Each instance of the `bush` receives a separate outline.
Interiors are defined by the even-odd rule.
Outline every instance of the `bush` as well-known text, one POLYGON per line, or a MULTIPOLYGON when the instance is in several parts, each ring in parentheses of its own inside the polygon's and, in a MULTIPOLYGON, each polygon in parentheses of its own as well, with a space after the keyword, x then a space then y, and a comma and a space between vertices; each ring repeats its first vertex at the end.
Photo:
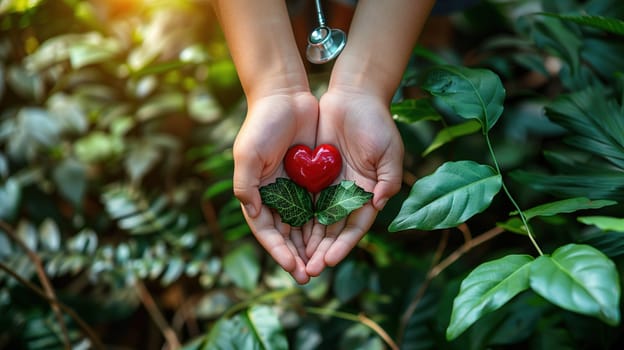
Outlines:
POLYGON ((140 2, 67 0, 63 1, 8 1, 0 5, 0 305, 0 347, 25 349, 129 347, 140 348, 181 347, 187 349, 242 348, 293 349, 379 349, 588 348, 608 349, 621 347, 620 301, 624 223, 619 202, 624 196, 624 25, 624 7, 617 0, 569 1, 487 1, 451 18, 457 41, 440 51, 418 46, 391 108, 406 145, 404 190, 389 203, 367 236, 344 262, 303 286, 296 285, 257 245, 232 194, 232 143, 245 112, 241 88, 217 24, 206 1, 169 1, 140 6, 140 2))

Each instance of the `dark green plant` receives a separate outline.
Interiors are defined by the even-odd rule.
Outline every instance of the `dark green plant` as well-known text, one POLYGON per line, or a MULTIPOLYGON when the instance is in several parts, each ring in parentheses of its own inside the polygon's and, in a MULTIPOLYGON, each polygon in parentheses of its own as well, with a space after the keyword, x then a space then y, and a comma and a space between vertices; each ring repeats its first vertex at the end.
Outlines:
POLYGON ((58 0, 34 2, 6 1, 0 9, 0 347, 32 349, 128 347, 144 348, 152 344, 189 349, 239 348, 296 349, 474 349, 515 347, 541 349, 618 348, 620 299, 624 225, 621 218, 623 144, 621 129, 624 100, 622 25, 624 7, 618 0, 564 1, 488 1, 453 17, 458 43, 438 52, 418 48, 392 109, 406 145, 406 188, 390 202, 369 233, 345 261, 300 287, 256 245, 232 192, 232 143, 245 111, 235 71, 206 1, 135 2, 58 0))

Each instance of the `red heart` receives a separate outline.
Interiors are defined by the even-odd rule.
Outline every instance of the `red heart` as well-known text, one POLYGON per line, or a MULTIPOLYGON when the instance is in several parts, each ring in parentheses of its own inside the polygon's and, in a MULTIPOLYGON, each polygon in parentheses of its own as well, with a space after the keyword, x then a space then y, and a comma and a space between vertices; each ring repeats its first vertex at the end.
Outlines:
POLYGON ((340 153, 334 146, 327 144, 317 146, 313 152, 308 146, 302 145, 296 145, 290 148, 287 152, 284 159, 284 164, 285 170, 289 177, 297 184, 305 188, 310 192, 317 193, 330 185, 336 178, 340 174, 342 166, 342 161, 340 153))

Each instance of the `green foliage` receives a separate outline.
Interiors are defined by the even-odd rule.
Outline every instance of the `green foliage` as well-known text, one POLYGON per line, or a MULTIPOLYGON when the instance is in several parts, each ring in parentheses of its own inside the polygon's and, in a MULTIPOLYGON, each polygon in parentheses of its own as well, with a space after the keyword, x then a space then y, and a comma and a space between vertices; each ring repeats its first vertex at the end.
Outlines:
POLYGON ((529 272, 533 257, 525 255, 509 255, 498 260, 485 263, 474 269, 462 282, 459 293, 455 299, 450 323, 446 333, 447 338, 451 340, 455 338, 482 316, 498 309, 518 294, 529 288, 529 272))
POLYGON ((400 212, 389 227, 390 232, 409 229, 418 229, 427 230, 454 227, 487 208, 501 187, 501 177, 491 167, 468 161, 459 161, 457 162, 448 162, 439 167, 434 174, 422 178, 413 185, 408 199, 404 202, 400 212))
MULTIPOLYGON (((95 348, 84 328, 64 310, 65 335, 50 302, 35 292, 41 285, 39 267, 47 275, 61 303, 76 312, 108 347, 163 348, 152 314, 158 311, 185 349, 380 349, 396 345, 401 349, 615 349, 623 341, 620 330, 622 257, 624 253, 621 202, 624 197, 624 44, 621 39, 624 8, 619 0, 563 1, 484 1, 454 16, 452 29, 458 39, 440 50, 417 47, 391 109, 405 143, 405 188, 381 211, 375 224, 344 261, 300 287, 269 258, 254 239, 232 192, 232 143, 246 112, 242 91, 217 23, 206 1, 135 2, 74 0, 70 1, 4 1, 0 6, 0 220, 11 230, 0 229, 0 349, 61 349, 68 337, 71 348, 95 348), (26 254, 15 237, 37 255, 41 267, 26 254)), ((347 180, 318 195, 315 207, 308 195, 306 218, 331 224, 370 200, 371 196, 347 180)))

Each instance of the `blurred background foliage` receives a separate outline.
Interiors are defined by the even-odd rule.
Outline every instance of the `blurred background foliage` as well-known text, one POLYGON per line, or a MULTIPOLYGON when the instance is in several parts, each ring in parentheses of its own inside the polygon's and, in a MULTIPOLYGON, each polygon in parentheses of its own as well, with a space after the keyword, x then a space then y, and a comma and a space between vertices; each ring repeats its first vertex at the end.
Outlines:
MULTIPOLYGON (((557 308, 531 292, 523 293, 502 309, 482 319, 454 342, 444 341, 452 304, 462 278, 480 262, 512 252, 533 252, 526 237, 509 233, 473 248, 463 239, 486 231, 507 218, 512 207, 503 200, 457 229, 429 232, 386 232, 413 182, 446 160, 469 159, 489 163, 487 148, 472 127, 431 148, 438 131, 457 122, 448 112, 443 123, 398 108, 422 95, 417 80, 427 67, 440 62, 492 69, 501 77, 508 93, 504 115, 491 134, 501 167, 511 176, 510 187, 524 208, 548 199, 581 196, 621 201, 624 196, 624 144, 620 132, 624 117, 624 38, 620 33, 535 13, 588 14, 624 19, 624 3, 617 0, 488 0, 449 15, 433 16, 395 97, 398 124, 406 145, 405 188, 380 215, 374 227, 344 262, 303 286, 296 285, 257 245, 232 194, 232 144, 246 109, 234 66, 207 0, 124 1, 120 0, 5 0, 0 2, 0 329, 0 349, 94 348, 135 349, 185 348, 190 349, 452 349, 517 348, 552 349, 614 349, 622 345, 621 330, 557 308), (42 274, 51 281, 52 295, 42 274)), ((624 247, 622 233, 579 224, 573 215, 557 215, 535 223, 538 238, 546 248, 573 241, 592 244, 616 261, 621 276, 624 247)), ((327 74, 315 72, 312 83, 320 92, 327 74)), ((604 214, 621 216, 621 205, 603 209, 604 214)))

